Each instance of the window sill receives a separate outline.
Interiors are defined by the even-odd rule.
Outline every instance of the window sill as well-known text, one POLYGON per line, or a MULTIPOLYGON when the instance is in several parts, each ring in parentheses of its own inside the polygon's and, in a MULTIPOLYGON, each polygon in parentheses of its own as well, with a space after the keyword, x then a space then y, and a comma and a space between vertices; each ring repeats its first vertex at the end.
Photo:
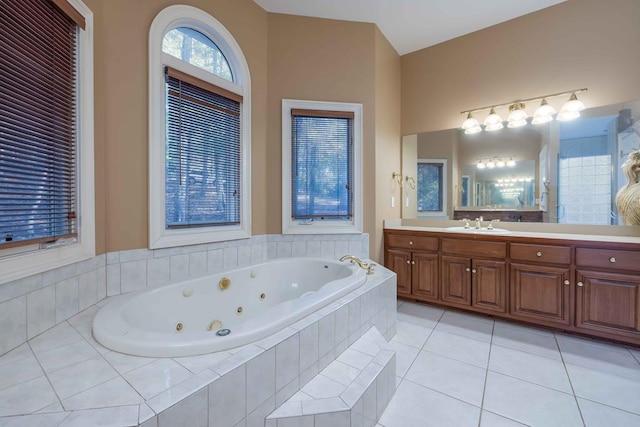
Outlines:
POLYGON ((47 249, 42 249, 32 252, 9 255, 0 259, 0 284, 9 282, 81 261, 95 256, 95 249, 92 245, 79 243, 66 246, 47 249))

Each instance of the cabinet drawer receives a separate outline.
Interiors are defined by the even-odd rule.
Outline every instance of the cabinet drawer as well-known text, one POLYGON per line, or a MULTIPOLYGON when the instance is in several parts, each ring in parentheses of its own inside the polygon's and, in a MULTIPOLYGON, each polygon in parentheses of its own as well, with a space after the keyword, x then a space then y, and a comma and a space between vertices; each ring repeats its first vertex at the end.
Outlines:
POLYGON ((388 247, 408 249, 435 251, 438 251, 438 238, 436 237, 393 234, 386 234, 388 247))
POLYGON ((571 247, 543 245, 513 243, 510 246, 510 256, 512 260, 533 262, 537 262, 561 264, 570 264, 571 260, 571 247))
POLYGON ((482 257, 501 258, 506 258, 506 242, 479 241, 456 239, 442 238, 442 252, 457 255, 464 255, 473 257, 478 256, 482 257))
POLYGON ((606 250, 608 249, 576 248, 576 263, 578 266, 610 269, 623 270, 631 270, 640 271, 640 251, 606 250))

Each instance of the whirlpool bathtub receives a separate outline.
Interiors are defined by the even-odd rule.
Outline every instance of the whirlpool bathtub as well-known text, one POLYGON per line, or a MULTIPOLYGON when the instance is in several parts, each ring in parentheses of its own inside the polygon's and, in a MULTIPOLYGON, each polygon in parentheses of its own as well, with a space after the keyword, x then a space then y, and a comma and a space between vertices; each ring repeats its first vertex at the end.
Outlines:
POLYGON ((366 280, 366 272, 354 265, 314 258, 288 258, 275 260, 227 272, 177 283, 150 290, 124 295, 105 305, 93 319, 93 336, 105 347, 127 354, 152 357, 174 357, 196 355, 229 349, 259 340, 291 324, 361 286, 366 280))

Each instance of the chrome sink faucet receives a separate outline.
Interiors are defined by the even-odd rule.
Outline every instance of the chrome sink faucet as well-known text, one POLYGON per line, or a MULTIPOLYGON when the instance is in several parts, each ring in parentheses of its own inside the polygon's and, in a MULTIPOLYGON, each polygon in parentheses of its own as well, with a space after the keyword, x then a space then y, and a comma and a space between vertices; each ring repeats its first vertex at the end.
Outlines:
POLYGON ((367 275, 371 275, 374 274, 374 268, 375 264, 372 263, 370 264, 364 261, 353 255, 343 255, 339 260, 340 262, 344 262, 345 260, 349 260, 352 264, 354 263, 358 265, 358 266, 366 271, 367 275))
POLYGON ((475 229, 481 229, 482 227, 481 220, 482 222, 482 217, 475 219, 475 229))

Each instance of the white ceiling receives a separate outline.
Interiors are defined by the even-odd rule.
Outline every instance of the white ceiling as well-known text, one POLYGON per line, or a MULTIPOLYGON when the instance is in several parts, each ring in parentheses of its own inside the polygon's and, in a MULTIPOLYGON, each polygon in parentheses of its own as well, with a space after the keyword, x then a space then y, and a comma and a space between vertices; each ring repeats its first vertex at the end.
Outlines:
POLYGON ((375 23, 401 56, 402 55, 434 45, 560 3, 566 0, 253 0, 268 12, 353 21, 375 23))

